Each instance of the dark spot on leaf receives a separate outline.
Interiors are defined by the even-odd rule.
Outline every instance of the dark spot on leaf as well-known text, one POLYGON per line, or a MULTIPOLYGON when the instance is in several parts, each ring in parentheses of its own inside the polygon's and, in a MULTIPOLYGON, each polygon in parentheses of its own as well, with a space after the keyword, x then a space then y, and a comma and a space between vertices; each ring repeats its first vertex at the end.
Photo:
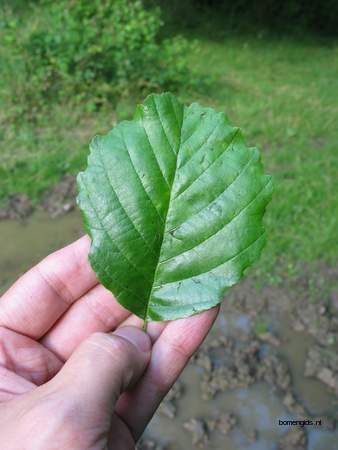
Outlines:
POLYGON ((175 237, 174 234, 175 229, 171 229, 173 230, 169 230, 169 234, 173 237, 175 237))
POLYGON ((178 228, 174 228, 170 230, 169 229, 169 234, 174 238, 178 240, 182 240, 181 238, 176 235, 176 234, 178 230, 178 228))

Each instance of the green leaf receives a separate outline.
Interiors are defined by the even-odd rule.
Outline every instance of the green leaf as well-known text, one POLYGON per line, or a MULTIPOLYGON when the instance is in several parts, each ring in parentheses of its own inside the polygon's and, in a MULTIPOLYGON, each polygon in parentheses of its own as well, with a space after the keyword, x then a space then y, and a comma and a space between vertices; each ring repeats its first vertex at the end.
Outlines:
POLYGON ((78 175, 79 192, 78 203, 82 212, 86 228, 92 239, 89 260, 101 283, 112 292, 122 305, 146 321, 174 319, 191 315, 214 306, 222 300, 226 289, 239 281, 245 269, 258 258, 265 242, 265 235, 262 220, 265 208, 271 197, 272 189, 271 178, 264 174, 258 149, 246 146, 239 128, 231 126, 226 115, 194 103, 187 107, 183 105, 170 93, 151 95, 136 110, 134 120, 121 122, 106 135, 95 137, 91 143, 87 169, 78 175))

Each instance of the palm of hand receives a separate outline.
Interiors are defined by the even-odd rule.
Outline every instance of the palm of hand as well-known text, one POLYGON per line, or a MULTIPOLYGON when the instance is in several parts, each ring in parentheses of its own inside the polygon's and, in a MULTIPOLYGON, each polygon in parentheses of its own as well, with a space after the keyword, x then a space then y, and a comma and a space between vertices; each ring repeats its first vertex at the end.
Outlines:
MULTIPOLYGON (((209 330, 217 314, 217 308, 190 318, 168 323, 149 323, 148 330, 153 346, 150 362, 143 376, 132 390, 122 394, 110 415, 88 405, 87 411, 77 410, 76 405, 66 399, 60 404, 60 398, 49 394, 46 399, 44 393, 50 382, 57 386, 57 375, 71 355, 88 336, 96 332, 107 332, 126 325, 142 326, 142 321, 125 310, 102 285, 98 283, 88 263, 89 239, 85 236, 67 247, 51 255, 24 275, 0 300, 0 434, 9 432, 12 420, 16 421, 20 411, 22 432, 32 444, 26 448, 40 448, 32 442, 36 431, 43 429, 44 418, 48 418, 46 425, 54 441, 50 448, 66 448, 67 439, 74 439, 74 432, 79 446, 68 448, 108 449, 113 435, 114 449, 132 448, 159 404, 209 330)), ((15 426, 13 433, 19 432, 15 426)))

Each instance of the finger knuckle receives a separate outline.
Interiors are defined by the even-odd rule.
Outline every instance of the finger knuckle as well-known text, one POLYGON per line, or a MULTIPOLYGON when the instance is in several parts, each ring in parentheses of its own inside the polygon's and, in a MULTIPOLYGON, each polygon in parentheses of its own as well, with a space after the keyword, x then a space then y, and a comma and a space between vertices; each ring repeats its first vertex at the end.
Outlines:
POLYGON ((120 337, 110 334, 97 332, 93 334, 90 338, 90 343, 100 348, 109 354, 114 360, 117 359, 120 361, 126 357, 126 355, 135 354, 135 349, 131 343, 124 339, 120 337))

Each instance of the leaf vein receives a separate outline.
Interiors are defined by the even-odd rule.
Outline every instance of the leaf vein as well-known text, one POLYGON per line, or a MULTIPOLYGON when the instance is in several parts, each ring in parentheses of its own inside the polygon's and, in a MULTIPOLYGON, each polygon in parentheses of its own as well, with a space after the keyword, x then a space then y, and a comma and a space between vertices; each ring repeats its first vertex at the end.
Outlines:
POLYGON ((158 216, 162 223, 163 223, 163 219, 160 214, 154 203, 148 193, 137 171, 134 163, 131 157, 126 141, 122 132, 121 133, 122 137, 122 141, 124 145, 126 152, 129 158, 130 162, 137 177, 149 201, 153 208, 156 212, 158 216))
MULTIPOLYGON (((174 148, 170 142, 165 130, 163 122, 158 109, 157 106, 155 99, 153 99, 154 104, 156 112, 157 115, 162 129, 164 135, 168 143, 170 148, 172 151, 174 155, 176 161, 177 155, 175 151, 174 148)), ((176 165, 176 162, 175 163, 176 165)))
MULTIPOLYGON (((185 187, 183 191, 179 192, 179 194, 173 199, 177 199, 197 181, 201 178, 201 177, 215 162, 221 158, 233 143, 238 133, 239 129, 239 127, 235 132, 231 140, 218 156, 199 174, 197 178, 194 179, 189 185, 185 187)), ((210 135, 209 138, 211 137, 210 135)))
MULTIPOLYGON (((210 132, 207 136, 205 142, 202 143, 196 151, 193 151, 189 158, 178 168, 181 169, 186 166, 186 164, 206 146, 211 138, 215 132, 222 124, 220 121, 210 132)), ((184 145, 185 144, 182 144, 182 148, 184 145)))
POLYGON ((144 122, 141 122, 143 130, 144 130, 149 146, 149 147, 151 150, 157 163, 159 170, 167 186, 169 191, 170 191, 171 188, 169 183, 164 174, 157 159, 154 149, 151 143, 146 129, 143 123, 144 122))
POLYGON ((251 199, 249 203, 248 203, 238 212, 227 222, 220 227, 216 232, 204 239, 196 245, 196 244, 192 247, 188 249, 185 250, 179 254, 171 257, 165 260, 159 262, 159 264, 162 264, 183 255, 183 254, 188 252, 204 244, 210 239, 217 235, 220 232, 227 226, 230 224, 244 212, 261 194, 270 183, 270 179, 260 190, 255 196, 255 197, 251 199))
POLYGON ((257 238, 245 247, 245 248, 235 255, 229 258, 221 263, 216 265, 217 266, 212 267, 207 270, 197 274, 191 275, 189 277, 183 278, 166 283, 162 283, 161 285, 153 287, 156 288, 161 288, 164 286, 175 283, 188 280, 188 279, 195 278, 210 272, 227 263, 233 260, 238 257, 245 252, 252 246, 256 243, 265 235, 265 231, 263 231, 257 238))
POLYGON ((218 194, 206 205, 197 211, 195 211, 193 215, 187 220, 176 226, 175 229, 179 228, 183 225, 190 221, 194 218, 204 210, 214 203, 220 197, 228 191, 228 189, 232 187, 234 183, 238 180, 245 171, 252 161, 253 161, 254 155, 252 155, 243 167, 241 171, 237 174, 230 184, 226 186, 224 190, 218 194))
POLYGON ((100 160, 101 160, 103 171, 113 192, 114 192, 116 199, 122 210, 129 221, 136 232, 138 234, 152 254, 155 255, 154 251, 146 240, 145 238, 136 227, 134 223, 124 207, 121 202, 113 186, 106 168, 104 162, 103 155, 101 150, 101 146, 98 146, 100 160))
POLYGON ((113 245, 117 250, 124 258, 136 271, 136 272, 140 274, 145 281, 146 279, 145 275, 141 272, 139 270, 137 266, 129 259, 112 238, 106 229, 103 225, 102 221, 97 211, 89 194, 88 193, 89 191, 85 181, 84 182, 84 177, 81 177, 81 180, 84 186, 86 191, 86 195, 88 200, 91 205, 96 217, 102 228, 101 229, 108 238, 113 245))

